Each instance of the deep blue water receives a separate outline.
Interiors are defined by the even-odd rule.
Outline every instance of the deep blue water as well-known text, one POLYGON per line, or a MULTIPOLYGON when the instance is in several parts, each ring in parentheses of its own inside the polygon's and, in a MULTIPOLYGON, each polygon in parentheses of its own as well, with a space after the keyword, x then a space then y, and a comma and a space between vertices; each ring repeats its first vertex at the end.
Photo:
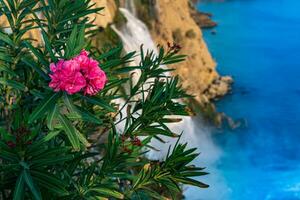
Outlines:
POLYGON ((230 74, 234 77, 233 94, 227 96, 217 103, 218 110, 226 113, 236 119, 244 119, 248 122, 246 127, 233 131, 226 130, 214 134, 213 140, 223 153, 216 165, 230 190, 215 192, 228 193, 226 199, 239 200, 254 200, 259 199, 285 200, 300 199, 300 0, 230 0, 225 1, 200 3, 196 6, 202 11, 213 13, 213 19, 219 23, 214 36, 209 30, 203 32, 210 51, 218 64, 217 70, 224 75, 230 74))

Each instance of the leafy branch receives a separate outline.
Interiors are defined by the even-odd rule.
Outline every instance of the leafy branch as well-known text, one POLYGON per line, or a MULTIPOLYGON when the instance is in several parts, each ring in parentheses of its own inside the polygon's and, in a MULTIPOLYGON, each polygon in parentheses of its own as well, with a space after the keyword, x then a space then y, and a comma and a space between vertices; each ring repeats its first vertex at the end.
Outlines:
POLYGON ((151 148, 151 140, 156 139, 165 145, 161 136, 181 138, 167 127, 169 123, 178 123, 182 117, 189 114, 187 107, 182 102, 182 98, 190 98, 181 87, 179 79, 169 74, 172 69, 165 66, 183 61, 186 56, 178 55, 178 48, 160 48, 157 56, 152 50, 144 50, 142 46, 139 52, 124 53, 122 45, 107 47, 93 46, 91 42, 97 28, 89 16, 101 12, 103 8, 94 8, 94 4, 89 0, 40 0, 0 0, 0 16, 4 17, 8 23, 8 27, 0 27, 0 92, 4 95, 0 96, 0 199, 100 199, 104 198, 115 199, 160 199, 173 198, 180 193, 182 184, 193 185, 202 188, 209 187, 193 178, 208 174, 191 164, 198 155, 195 149, 188 149, 186 144, 177 143, 162 161, 150 160, 146 155, 151 148), (90 52, 89 56, 98 61, 108 80, 104 88, 94 96, 86 96, 81 92, 71 95, 63 91, 53 91, 49 86, 50 63, 57 63, 60 59, 68 60, 78 55, 83 48, 90 52), (39 32, 40 39, 35 40, 26 36, 33 31, 39 32), (139 66, 131 66, 131 61, 139 57, 140 61, 139 66))

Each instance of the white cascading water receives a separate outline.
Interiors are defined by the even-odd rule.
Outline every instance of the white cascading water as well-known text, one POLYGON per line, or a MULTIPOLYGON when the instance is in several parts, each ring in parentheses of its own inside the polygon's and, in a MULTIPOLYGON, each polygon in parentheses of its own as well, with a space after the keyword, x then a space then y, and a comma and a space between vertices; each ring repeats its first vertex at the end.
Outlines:
POLYGON ((133 16, 137 16, 136 13, 136 9, 135 5, 134 0, 129 0, 125 1, 125 6, 124 6, 133 16))
MULTIPOLYGON (((221 153, 219 149, 214 144, 211 137, 211 129, 202 125, 201 120, 190 117, 183 117, 183 119, 180 123, 170 124, 168 127, 177 134, 183 132, 181 142, 182 143, 188 142, 189 147, 197 147, 202 154, 195 160, 194 164, 203 167, 203 166, 207 167, 207 171, 213 175, 211 175, 201 177, 198 179, 213 186, 211 188, 198 190, 198 188, 190 187, 185 187, 185 195, 188 200, 198 200, 203 199, 207 200, 224 199, 228 191, 227 187, 219 173, 214 166, 221 153)), ((118 30, 115 26, 111 26, 121 39, 126 52, 130 52, 134 51, 139 52, 141 43, 145 49, 152 50, 158 54, 157 47, 152 39, 149 31, 146 25, 132 14, 128 9, 120 8, 120 10, 127 20, 127 23, 118 30)), ((158 141, 154 140, 151 145, 160 150, 159 152, 150 150, 149 157, 155 159, 161 159, 166 155, 169 145, 173 145, 177 140, 168 138, 167 144, 163 144, 158 141)), ((136 56, 132 64, 138 66, 140 61, 139 56, 136 56)), ((139 74, 137 71, 134 76, 134 80, 138 78, 139 74)), ((125 102, 119 102, 121 105, 125 102)))

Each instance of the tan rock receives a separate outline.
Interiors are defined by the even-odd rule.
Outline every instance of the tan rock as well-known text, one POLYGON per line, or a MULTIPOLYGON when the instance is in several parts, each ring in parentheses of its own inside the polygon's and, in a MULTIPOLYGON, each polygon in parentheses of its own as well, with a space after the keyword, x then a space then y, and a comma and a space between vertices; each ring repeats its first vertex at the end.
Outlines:
POLYGON ((95 4, 94 8, 95 7, 99 8, 100 7, 104 7, 104 9, 100 11, 100 14, 94 14, 90 17, 95 18, 95 24, 98 26, 105 27, 109 24, 113 22, 114 18, 116 13, 117 7, 114 0, 93 0, 93 1, 95 4))
MULTIPOLYGON (((23 36, 23 38, 29 38, 34 39, 34 40, 33 44, 35 45, 40 44, 42 40, 41 39, 41 34, 39 30, 40 29, 35 28, 35 29, 30 30, 26 32, 23 36)), ((0 16, 0 27, 7 31, 7 32, 11 32, 9 27, 10 27, 7 19, 5 15, 1 15, 3 16, 0 16)), ((33 16, 29 16, 25 18, 25 20, 28 19, 33 18, 33 16)), ((36 24, 32 23, 32 26, 36 26, 36 24)), ((27 23, 26 25, 28 25, 27 23)))
POLYGON ((216 65, 208 49, 204 40, 200 29, 192 17, 191 14, 188 0, 164 0, 156 0, 157 18, 153 24, 152 35, 157 43, 163 45, 169 42, 178 42, 182 47, 181 54, 187 55, 186 61, 175 66, 175 74, 179 75, 185 88, 187 89, 189 93, 196 95, 196 100, 203 103, 217 96, 225 95, 229 89, 228 85, 226 81, 216 85, 216 88, 211 86, 215 84, 215 80, 219 79, 219 75, 215 69, 216 65), (213 95, 210 94, 211 91, 213 95))

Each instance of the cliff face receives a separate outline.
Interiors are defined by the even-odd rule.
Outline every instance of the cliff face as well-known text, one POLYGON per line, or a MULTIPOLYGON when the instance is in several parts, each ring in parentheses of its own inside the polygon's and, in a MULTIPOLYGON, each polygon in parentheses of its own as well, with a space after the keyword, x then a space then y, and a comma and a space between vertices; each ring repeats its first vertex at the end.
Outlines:
POLYGON ((100 12, 100 14, 94 15, 91 17, 95 18, 95 24, 97 24, 97 25, 105 28, 109 24, 113 22, 116 14, 117 9, 117 5, 116 5, 114 0, 93 0, 93 1, 95 4, 95 6, 93 6, 98 8, 101 7, 105 8, 100 12))
POLYGON ((209 102, 213 99, 226 94, 230 89, 230 85, 233 80, 229 77, 220 77, 216 70, 216 64, 209 51, 203 38, 201 30, 199 27, 199 22, 207 22, 207 18, 204 18, 206 20, 201 20, 202 18, 198 18, 197 24, 195 20, 197 10, 191 8, 188 0, 149 0, 148 3, 143 3, 139 0, 93 0, 96 4, 97 7, 104 7, 104 10, 101 11, 101 15, 94 15, 93 18, 96 18, 95 23, 104 28, 110 24, 115 22, 118 17, 117 9, 118 5, 115 3, 117 2, 121 5, 125 6, 128 4, 137 9, 135 13, 140 13, 140 18, 149 26, 153 38, 157 44, 164 45, 168 42, 172 43, 176 43, 182 46, 181 54, 187 55, 186 61, 175 66, 175 73, 181 78, 183 86, 187 89, 189 93, 196 96, 196 100, 202 104, 209 102), (136 6, 132 6, 135 2, 136 6))
MULTIPOLYGON (((34 39, 33 42, 33 43, 37 45, 38 44, 41 42, 41 34, 39 30, 37 29, 32 29, 34 30, 30 30, 25 33, 23 37, 26 38, 30 38, 34 39)), ((4 31, 11 32, 11 31, 12 30, 8 29, 9 25, 7 18, 3 15, 1 15, 0 18, 0 27, 5 29, 4 30, 4 31)), ((32 17, 28 17, 29 20, 32 17)))
POLYGON ((182 46, 181 53, 187 55, 186 61, 177 65, 176 67, 175 74, 178 74, 181 78, 184 87, 192 94, 196 95, 196 100, 202 103, 208 102, 216 97, 225 95, 230 88, 231 78, 229 77, 220 77, 216 70, 216 64, 207 48, 205 41, 203 39, 202 33, 199 27, 191 16, 191 12, 188 0, 157 0, 155 7, 157 16, 152 28, 152 36, 158 44, 166 44, 168 41, 177 43, 182 46))

